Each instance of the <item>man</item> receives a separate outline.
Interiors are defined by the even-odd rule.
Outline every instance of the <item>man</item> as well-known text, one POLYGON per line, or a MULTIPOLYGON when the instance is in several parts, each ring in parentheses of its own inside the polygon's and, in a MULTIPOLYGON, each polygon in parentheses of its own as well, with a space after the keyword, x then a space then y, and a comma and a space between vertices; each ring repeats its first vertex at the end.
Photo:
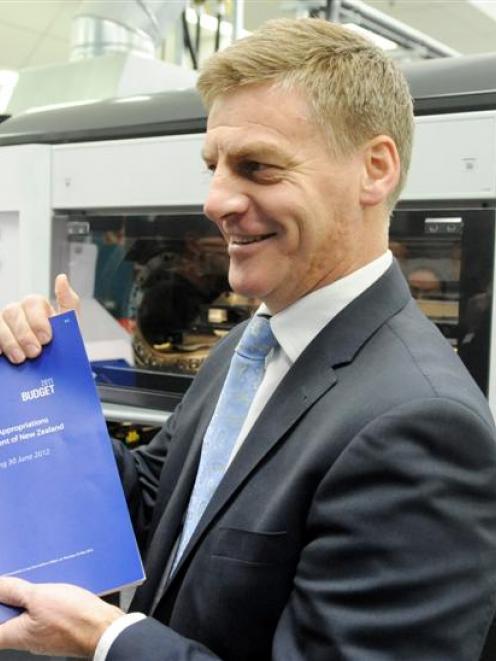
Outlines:
MULTIPOLYGON (((120 470, 138 537, 145 553, 147 582, 138 590, 129 615, 72 586, 38 586, 12 579, 0 579, 0 601, 25 606, 26 613, 0 626, 0 646, 51 653, 93 656, 110 661, 220 658, 227 660, 477 661, 494 613, 496 593, 496 452, 494 428, 486 402, 449 345, 418 310, 387 248, 388 216, 407 174, 413 124, 411 102, 405 82, 393 63, 368 42, 337 25, 311 19, 271 21, 253 35, 212 58, 199 79, 199 89, 210 112, 203 156, 213 178, 204 211, 225 236, 230 257, 229 280, 234 291, 263 299, 258 318, 234 331, 214 349, 172 418, 150 445, 133 453, 115 446, 120 470), (231 397, 234 367, 251 332, 262 328, 274 337, 259 384, 245 383, 255 397, 231 397), (227 456, 212 464, 209 453, 218 451, 242 406, 247 408, 227 456), (213 480, 221 465, 219 480, 206 498, 204 478, 213 480)), ((49 304, 35 296, 5 309, 0 322, 0 347, 14 363, 37 354, 49 338, 49 304)), ((61 309, 77 306, 77 299, 63 276, 55 285, 61 309)))

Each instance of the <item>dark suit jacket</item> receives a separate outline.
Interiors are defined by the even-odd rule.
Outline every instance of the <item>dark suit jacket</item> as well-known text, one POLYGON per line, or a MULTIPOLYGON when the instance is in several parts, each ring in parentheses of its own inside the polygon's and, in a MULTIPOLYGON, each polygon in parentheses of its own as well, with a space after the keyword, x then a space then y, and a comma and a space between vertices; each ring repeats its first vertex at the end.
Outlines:
POLYGON ((495 432, 486 401, 449 345, 433 325, 419 311, 396 264, 386 274, 336 317, 299 357, 266 406, 220 484, 156 608, 152 606, 185 511, 198 464, 201 443, 227 371, 231 355, 243 328, 238 328, 216 347, 168 424, 148 446, 132 454, 119 449, 118 461, 139 538, 146 551, 147 582, 138 590, 131 608, 154 616, 130 627, 113 642, 108 661, 198 660, 218 657, 232 661, 292 660, 415 661, 477 661, 496 605, 496 455, 495 432))

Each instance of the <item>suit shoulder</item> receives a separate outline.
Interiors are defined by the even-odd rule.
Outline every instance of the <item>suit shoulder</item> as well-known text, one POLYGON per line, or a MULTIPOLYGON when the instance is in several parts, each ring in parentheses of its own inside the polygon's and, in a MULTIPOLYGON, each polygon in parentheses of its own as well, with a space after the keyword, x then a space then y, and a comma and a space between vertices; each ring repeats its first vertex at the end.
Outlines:
POLYGON ((401 312, 390 319, 383 330, 389 335, 389 346, 394 359, 404 368, 407 363, 410 369, 406 372, 412 383, 423 384, 423 395, 430 390, 432 396, 453 400, 475 411, 492 422, 492 418, 486 398, 455 351, 438 329, 418 308, 415 302, 411 301, 401 312))

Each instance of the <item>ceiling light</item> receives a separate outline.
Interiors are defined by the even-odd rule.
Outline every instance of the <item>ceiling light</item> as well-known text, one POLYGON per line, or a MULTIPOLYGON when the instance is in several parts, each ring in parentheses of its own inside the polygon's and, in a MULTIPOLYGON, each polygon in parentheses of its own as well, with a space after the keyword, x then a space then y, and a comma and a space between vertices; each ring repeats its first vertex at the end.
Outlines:
MULTIPOLYGON (((196 25, 198 21, 198 14, 200 17, 200 24, 201 28, 214 33, 217 31, 217 18, 203 11, 197 13, 193 8, 189 7, 186 10, 186 18, 187 22, 193 25, 196 25)), ((221 20, 220 32, 222 36, 231 37, 232 35, 233 28, 231 23, 225 20, 221 20)), ((242 29, 239 37, 249 36, 252 32, 242 29)))
POLYGON ((149 95, 137 95, 133 96, 119 98, 114 100, 114 103, 129 103, 142 102, 150 100, 152 97, 149 95))
POLYGON ((496 7, 494 1, 482 0, 468 0, 468 3, 472 5, 477 9, 484 13, 492 19, 496 21, 496 7))
POLYGON ((36 106, 29 108, 24 111, 25 114, 30 114, 71 107, 83 106, 97 103, 100 101, 97 99, 91 99, 87 100, 81 100, 64 102, 40 106, 36 106))
POLYGON ((11 97, 19 76, 18 72, 10 70, 0 70, 0 114, 5 112, 11 97))

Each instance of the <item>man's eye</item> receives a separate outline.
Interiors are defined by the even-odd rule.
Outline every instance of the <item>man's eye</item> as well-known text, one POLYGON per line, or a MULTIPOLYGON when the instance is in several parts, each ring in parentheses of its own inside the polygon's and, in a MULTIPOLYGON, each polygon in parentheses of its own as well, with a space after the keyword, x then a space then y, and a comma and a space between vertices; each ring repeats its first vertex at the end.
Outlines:
POLYGON ((216 165, 211 163, 204 163, 204 170, 205 172, 213 175, 215 173, 216 165))
POLYGON ((247 161, 240 164, 240 169, 243 174, 250 176, 267 170, 271 166, 255 161, 247 161))

